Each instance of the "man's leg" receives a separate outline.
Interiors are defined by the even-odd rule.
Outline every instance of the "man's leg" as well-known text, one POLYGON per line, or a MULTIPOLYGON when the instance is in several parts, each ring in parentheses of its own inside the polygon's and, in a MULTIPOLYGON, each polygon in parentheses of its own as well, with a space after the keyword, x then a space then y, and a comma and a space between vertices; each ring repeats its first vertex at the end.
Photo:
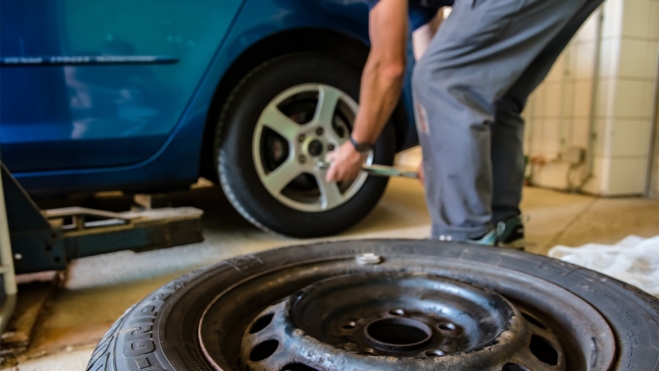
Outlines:
POLYGON ((426 178, 426 195, 433 222, 433 238, 460 240, 476 238, 488 232, 491 227, 493 186, 491 152, 491 127, 495 120, 498 102, 520 78, 536 58, 585 6, 588 0, 547 1, 543 0, 457 0, 452 13, 445 22, 416 68, 414 76, 414 90, 421 143, 423 147, 426 178))
POLYGON ((495 122, 491 129, 491 153, 493 176, 492 222, 496 224, 501 221, 520 215, 519 205, 521 201, 525 164, 523 151, 524 121, 521 115, 528 97, 546 77, 553 65, 572 38, 594 10, 601 4, 603 0, 592 0, 587 2, 541 52, 533 61, 510 89, 496 104, 495 122))

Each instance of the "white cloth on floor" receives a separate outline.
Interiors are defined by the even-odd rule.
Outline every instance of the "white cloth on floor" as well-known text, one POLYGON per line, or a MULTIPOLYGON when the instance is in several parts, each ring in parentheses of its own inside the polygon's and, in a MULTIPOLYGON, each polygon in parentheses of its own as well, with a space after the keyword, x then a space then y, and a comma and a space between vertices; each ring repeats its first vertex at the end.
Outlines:
POLYGON ((589 244, 576 248, 572 248, 560 245, 553 248, 548 253, 549 257, 585 267, 599 272, 640 288, 652 295, 659 296, 659 236, 646 239, 637 236, 631 235, 614 245, 589 244))

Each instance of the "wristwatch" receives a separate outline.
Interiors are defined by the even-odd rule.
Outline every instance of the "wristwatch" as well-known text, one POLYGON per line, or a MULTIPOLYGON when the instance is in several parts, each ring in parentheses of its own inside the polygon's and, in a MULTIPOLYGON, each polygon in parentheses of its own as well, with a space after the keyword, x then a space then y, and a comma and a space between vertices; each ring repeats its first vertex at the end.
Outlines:
POLYGON ((364 153, 373 150, 373 145, 368 143, 357 142, 351 135, 350 137, 350 141, 354 147, 357 152, 364 153))

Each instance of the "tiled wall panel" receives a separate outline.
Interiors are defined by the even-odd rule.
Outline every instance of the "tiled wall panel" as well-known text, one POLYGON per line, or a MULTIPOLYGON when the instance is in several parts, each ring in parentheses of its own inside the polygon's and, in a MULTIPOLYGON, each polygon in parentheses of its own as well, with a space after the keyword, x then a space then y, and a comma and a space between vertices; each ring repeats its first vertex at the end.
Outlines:
POLYGON ((536 172, 533 182, 539 186, 568 189, 569 185, 566 178, 575 179, 587 172, 585 166, 570 170, 564 166, 561 154, 572 145, 587 149, 589 140, 593 140, 593 173, 581 190, 591 193, 605 195, 621 195, 642 194, 645 190, 652 130, 651 118, 656 104, 654 96, 659 38, 659 0, 607 0, 603 6, 604 12, 601 37, 599 70, 595 71, 595 58, 598 27, 598 14, 594 14, 583 26, 556 64, 545 81, 529 101, 530 112, 525 113, 528 129, 532 134, 527 137, 526 147, 529 154, 544 156, 547 163, 542 171, 536 172), (592 91, 597 86, 594 131, 590 131, 592 91))

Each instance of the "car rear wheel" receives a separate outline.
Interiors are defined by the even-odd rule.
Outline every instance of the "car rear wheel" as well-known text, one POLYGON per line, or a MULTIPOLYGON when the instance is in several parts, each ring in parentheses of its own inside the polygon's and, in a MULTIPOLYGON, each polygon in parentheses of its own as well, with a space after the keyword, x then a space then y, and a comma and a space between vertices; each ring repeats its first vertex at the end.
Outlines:
POLYGON ((517 251, 447 242, 404 240, 366 240, 294 246, 234 258, 191 273, 169 283, 134 306, 110 330, 95 351, 87 370, 134 370, 311 371, 416 370, 450 371, 607 371, 656 370, 659 360, 659 301, 644 292, 601 274, 553 259, 517 251))
MULTIPOLYGON (((257 226, 267 230, 295 237, 315 237, 337 233, 355 224, 371 211, 385 190, 387 179, 373 178, 364 173, 352 181, 335 183, 325 181, 326 168, 323 163, 325 155, 348 140, 357 113, 360 73, 341 63, 324 56, 305 54, 298 54, 280 58, 261 65, 245 77, 232 94, 221 116, 216 136, 215 149, 220 182, 230 201, 240 213, 257 226)), ((367 164, 391 164, 395 153, 393 131, 389 124, 368 156, 367 164)))

